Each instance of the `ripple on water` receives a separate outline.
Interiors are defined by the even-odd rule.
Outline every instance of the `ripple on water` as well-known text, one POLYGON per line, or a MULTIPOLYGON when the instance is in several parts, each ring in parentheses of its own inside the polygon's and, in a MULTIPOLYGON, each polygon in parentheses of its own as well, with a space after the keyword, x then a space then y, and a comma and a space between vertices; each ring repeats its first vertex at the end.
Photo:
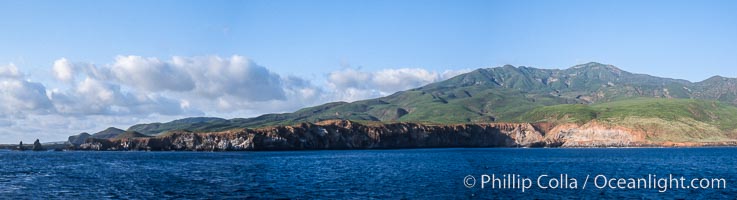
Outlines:
POLYGON ((510 173, 533 177, 542 174, 555 174, 566 173, 582 179, 588 174, 602 174, 625 177, 641 177, 651 173, 661 175, 673 174, 691 177, 714 176, 727 179, 728 184, 735 181, 736 148, 693 148, 689 149, 647 148, 633 149, 421 149, 399 150, 319 151, 215 153, 195 152, 22 152, 0 151, 0 195, 4 198, 110 198, 119 199, 200 198, 316 198, 320 199, 409 198, 431 199, 488 198, 548 198, 561 199, 630 198, 645 199, 676 198, 730 198, 737 190, 732 188, 708 190, 679 190, 660 193, 655 190, 587 190, 550 190, 532 190, 525 193, 515 190, 467 189, 462 184, 462 178, 469 174, 510 173))

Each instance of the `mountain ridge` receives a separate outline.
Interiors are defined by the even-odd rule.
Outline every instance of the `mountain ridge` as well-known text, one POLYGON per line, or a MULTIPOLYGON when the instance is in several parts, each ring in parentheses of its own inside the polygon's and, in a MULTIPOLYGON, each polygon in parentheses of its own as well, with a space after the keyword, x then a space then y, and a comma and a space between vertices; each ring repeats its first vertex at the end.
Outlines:
MULTIPOLYGON (((409 90, 401 91, 382 97, 351 102, 332 102, 316 106, 303 108, 291 113, 267 114, 251 118, 222 119, 218 118, 186 118, 165 123, 137 124, 127 130, 136 131, 146 135, 159 135, 170 131, 183 130, 198 132, 211 132, 242 128, 252 128, 339 119, 344 120, 381 122, 386 123, 409 122, 449 124, 458 123, 529 122, 533 120, 522 117, 537 109, 558 105, 573 105, 577 104, 590 105, 639 98, 672 99, 693 99, 701 101, 716 101, 733 106, 737 105, 737 79, 717 76, 698 82, 633 73, 622 70, 615 66, 592 62, 563 69, 542 69, 522 66, 516 67, 509 65, 492 68, 482 68, 444 80, 409 90)), ((675 106, 688 106, 674 101, 675 106)))

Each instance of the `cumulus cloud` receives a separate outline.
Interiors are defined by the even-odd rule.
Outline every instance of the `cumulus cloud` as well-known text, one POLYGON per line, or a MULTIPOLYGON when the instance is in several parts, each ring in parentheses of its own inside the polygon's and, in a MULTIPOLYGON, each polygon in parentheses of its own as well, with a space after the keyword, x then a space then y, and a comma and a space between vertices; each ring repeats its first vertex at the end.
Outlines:
POLYGON ((171 62, 172 65, 176 66, 190 74, 195 83, 194 92, 208 98, 216 99, 233 96, 246 101, 254 101, 285 100, 284 87, 280 76, 257 64, 251 60, 244 57, 236 55, 225 59, 217 56, 199 57, 174 57, 171 62))
POLYGON ((74 83, 73 87, 65 91, 61 91, 57 89, 49 89, 41 83, 27 80, 25 75, 14 65, 0 66, 0 116, 12 115, 16 118, 23 118, 29 115, 47 115, 70 116, 99 115, 136 115, 143 116, 153 114, 170 115, 193 114, 201 114, 201 112, 182 105, 183 101, 177 100, 158 94, 149 94, 126 91, 117 83, 98 79, 100 77, 108 77, 103 75, 93 66, 75 64, 66 59, 60 59, 55 61, 52 67, 54 77, 60 80, 74 83), (78 82, 72 82, 78 70, 87 72, 88 76, 78 82))
POLYGON ((181 105, 183 101, 179 101, 156 94, 139 94, 123 91, 120 85, 88 77, 82 81, 72 90, 64 92, 51 92, 50 97, 54 104, 56 110, 59 114, 70 115, 147 115, 152 114, 175 115, 190 113, 191 115, 200 112, 181 105))
POLYGON ((313 84, 313 80, 277 74, 245 57, 236 55, 229 57, 210 56, 159 58, 130 55, 117 57, 108 64, 97 65, 92 63, 77 62, 63 58, 53 61, 51 77, 64 83, 62 89, 29 80, 15 65, 0 66, 0 140, 5 140, 2 133, 42 132, 47 135, 60 129, 72 131, 60 133, 65 137, 82 130, 91 132, 110 126, 129 126, 136 123, 160 121, 192 116, 247 117, 268 113, 289 112, 305 107, 339 100, 352 101, 382 96, 446 79, 467 71, 463 70, 438 72, 415 68, 384 69, 376 71, 364 71, 348 68, 329 73, 325 78, 326 84, 319 86, 313 84))
POLYGON ((16 66, 11 64, 7 66, 0 66, 0 103, 0 114, 15 115, 22 114, 23 112, 38 113, 44 113, 51 112, 52 105, 47 96, 46 89, 42 84, 25 80, 25 76, 20 72, 16 66))
POLYGON ((13 64, 10 64, 6 66, 0 66, 0 78, 20 78, 22 75, 19 71, 17 67, 13 64))
POLYGON ((333 86, 338 89, 345 89, 352 88, 365 89, 369 86, 372 79, 373 74, 370 72, 362 72, 352 68, 346 68, 346 69, 329 73, 328 78, 329 83, 333 86))
POLYGON ((84 75, 86 77, 92 78, 100 80, 111 80, 115 78, 112 74, 109 67, 99 67, 91 63, 79 62, 74 62, 69 60, 65 58, 61 58, 54 61, 52 67, 53 77, 59 80, 64 82, 73 84, 80 75, 84 75))
POLYGON ((437 73, 428 71, 423 69, 413 68, 403 68, 399 69, 386 69, 375 72, 373 76, 374 77, 372 81, 377 89, 383 92, 393 92, 401 90, 404 90, 424 85, 437 81, 440 77, 437 73))
POLYGON ((351 68, 347 68, 342 70, 329 73, 327 77, 328 85, 336 91, 342 100, 353 101, 368 98, 388 95, 395 92, 415 88, 431 83, 447 79, 460 74, 470 71, 471 70, 448 70, 441 73, 418 68, 383 69, 375 72, 364 72, 351 68))
POLYGON ((116 57, 112 63, 104 65, 76 62, 63 58, 56 60, 52 66, 53 76, 58 80, 69 83, 71 87, 67 90, 51 89, 47 90, 42 84, 24 80, 23 74, 13 64, 0 68, 2 100, 6 103, 0 108, 5 113, 28 110, 74 116, 93 115, 178 115, 195 113, 241 111, 246 110, 253 113, 280 112, 337 100, 351 101, 387 95, 398 91, 410 89, 452 77, 469 70, 462 70, 438 72, 417 68, 384 69, 370 72, 349 68, 332 72, 327 75, 327 84, 323 87, 315 86, 311 81, 295 76, 284 76, 277 74, 245 57, 236 55, 229 57, 209 56, 183 57, 175 56, 168 60, 162 60, 158 58, 130 55, 116 57))
POLYGON ((119 81, 124 84, 148 91, 162 91, 166 90, 177 91, 188 91, 193 89, 195 85, 190 74, 179 66, 164 62, 156 58, 146 58, 139 56, 119 56, 115 58, 115 63, 111 66, 110 70, 113 76, 119 81))
POLYGON ((7 110, 45 110, 50 108, 50 102, 47 97, 45 88, 39 83, 32 82, 21 80, 15 80, 12 79, 8 80, 4 80, 0 81, 0 93, 2 97, 3 107, 7 110))
POLYGON ((292 76, 281 76, 245 57, 236 55, 230 57, 208 56, 186 57, 175 56, 168 60, 151 57, 132 56, 117 56, 113 63, 100 66, 88 63, 75 63, 63 58, 54 62, 54 75, 57 79, 70 82, 73 88, 71 91, 53 91, 51 95, 59 112, 73 114, 106 114, 134 112, 137 105, 149 105, 147 111, 161 114, 178 113, 173 105, 183 109, 195 110, 199 108, 206 110, 224 111, 251 110, 258 112, 285 111, 326 101, 321 94, 323 90, 304 79, 292 76), (80 72, 84 77, 74 75, 80 72))
POLYGON ((62 58, 55 61, 52 66, 52 70, 55 78, 62 81, 68 82, 73 80, 75 74, 76 68, 70 61, 65 58, 62 58))

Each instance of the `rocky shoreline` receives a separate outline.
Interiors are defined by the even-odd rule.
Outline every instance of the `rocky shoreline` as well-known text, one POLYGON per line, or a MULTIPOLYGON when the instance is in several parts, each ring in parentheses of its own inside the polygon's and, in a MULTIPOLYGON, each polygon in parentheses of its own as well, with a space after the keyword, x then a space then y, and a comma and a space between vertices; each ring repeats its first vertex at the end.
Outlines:
POLYGON ((344 120, 331 120, 315 123, 303 123, 292 126, 281 126, 253 129, 240 129, 218 132, 199 133, 183 131, 176 131, 153 137, 130 137, 107 139, 89 138, 83 143, 73 148, 77 150, 114 151, 132 150, 137 151, 258 151, 281 150, 331 150, 354 149, 440 148, 457 147, 668 147, 691 146, 737 146, 736 141, 712 142, 652 142, 645 140, 646 135, 636 131, 621 127, 608 127, 594 122, 581 125, 570 124, 556 125, 545 123, 496 123, 439 125, 412 123, 371 123, 367 124, 344 120))

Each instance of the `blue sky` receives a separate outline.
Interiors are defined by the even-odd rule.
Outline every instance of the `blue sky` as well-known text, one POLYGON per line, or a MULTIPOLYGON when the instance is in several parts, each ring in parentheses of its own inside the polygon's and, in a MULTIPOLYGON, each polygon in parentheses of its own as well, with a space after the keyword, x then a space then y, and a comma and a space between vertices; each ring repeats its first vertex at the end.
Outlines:
POLYGON ((6 88, 7 99, 21 101, 30 96, 51 98, 22 106, 8 106, 0 111, 0 143, 41 136, 59 140, 76 132, 101 130, 108 126, 126 128, 133 123, 163 121, 189 116, 245 117, 272 112, 288 112, 301 107, 339 100, 348 101, 378 96, 440 80, 471 69, 509 64, 546 68, 564 68, 591 61, 613 64, 627 71, 697 81, 716 75, 737 78, 737 3, 732 1, 241 1, 0 1, 0 66, 12 66, 20 72, 10 76, 21 89, 38 88, 39 93, 27 94, 6 88), (138 73, 159 74, 178 70, 187 79, 178 86, 138 78, 138 73), (257 85, 270 80, 274 82, 256 88, 287 88, 280 92, 259 96, 264 91, 223 87, 233 83, 257 85), (71 112, 78 107, 71 102, 95 98, 102 98, 88 103, 98 105, 83 112, 71 112), (41 132, 52 130, 69 130, 49 135, 17 134, 17 132, 41 132), (242 72, 243 77, 192 76, 196 74, 238 75, 232 71, 242 72), (49 123, 38 128, 25 127, 39 121, 49 123), (204 69, 222 69, 216 73, 205 72, 204 69), (244 77, 259 81, 237 82, 244 77), (240 95, 224 95, 217 92, 234 92, 240 95), (115 101, 126 98, 138 103, 115 101))
POLYGON ((420 67, 435 70, 488 67, 505 64, 534 66, 544 68, 563 68, 589 61, 595 61, 613 64, 632 71, 699 81, 715 74, 737 76, 730 68, 737 66, 737 13, 737 4, 733 1, 707 1, 695 3, 691 1, 410 1, 154 1, 20 1, 1 3, 0 24, 6 30, 1 32, 0 62, 11 62, 31 68, 46 68, 59 57, 105 64, 117 55, 135 55, 161 57, 211 55, 244 55, 277 72, 320 76, 324 73, 347 66, 369 69, 404 67, 420 67))

